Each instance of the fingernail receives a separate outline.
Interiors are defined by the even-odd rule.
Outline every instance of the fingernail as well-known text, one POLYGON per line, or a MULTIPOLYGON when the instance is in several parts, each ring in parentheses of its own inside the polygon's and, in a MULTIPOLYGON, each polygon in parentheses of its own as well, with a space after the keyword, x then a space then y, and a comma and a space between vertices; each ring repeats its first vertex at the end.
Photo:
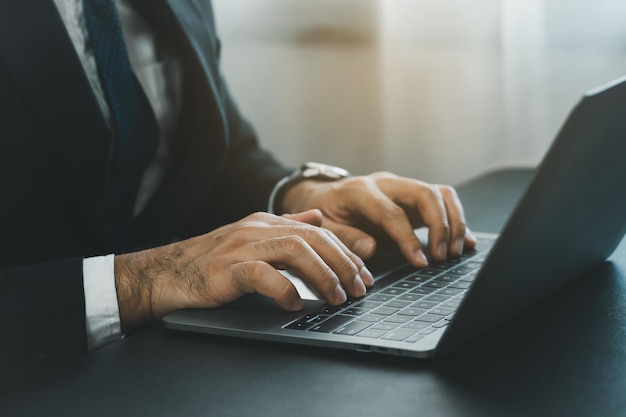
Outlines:
POLYGON ((447 255, 447 246, 446 242, 441 242, 438 247, 438 251, 440 259, 446 259, 447 255))
POLYGON ((366 286, 372 286, 374 283, 374 278, 371 272, 364 266, 363 266, 360 271, 361 278, 363 282, 366 286))
POLYGON ((425 255, 421 249, 419 249, 415 252, 416 258, 417 260, 425 266, 429 265, 428 264, 428 261, 425 255))
POLYGON ((374 243, 369 239, 361 238, 356 241, 353 247, 353 250, 355 254, 361 257, 365 257, 371 254, 373 250, 374 243))
POLYGON ((366 288, 364 283, 362 279, 359 275, 356 275, 353 280, 354 292, 354 296, 359 297, 363 296, 366 292, 366 288))
POLYGON ((334 297, 336 304, 340 304, 344 303, 347 299, 346 293, 343 289, 340 284, 338 284, 335 289, 334 297))

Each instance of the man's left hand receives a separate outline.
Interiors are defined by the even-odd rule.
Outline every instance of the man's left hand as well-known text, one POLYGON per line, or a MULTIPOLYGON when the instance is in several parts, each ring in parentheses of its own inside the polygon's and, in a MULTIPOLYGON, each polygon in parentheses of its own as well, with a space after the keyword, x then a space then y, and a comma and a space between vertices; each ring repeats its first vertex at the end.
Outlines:
POLYGON ((476 246, 476 239, 467 228, 463 208, 454 188, 446 185, 435 185, 385 172, 380 172, 365 176, 355 176, 332 182, 323 182, 312 180, 304 181, 294 186, 286 193, 282 206, 287 212, 296 213, 315 208, 320 209, 324 215, 322 226, 332 231, 356 254, 364 259, 371 257, 376 250, 377 242, 375 236, 383 232, 395 242, 407 260, 417 267, 422 267, 428 264, 421 245, 414 232, 417 227, 428 227, 428 248, 434 259, 443 260, 448 256, 460 256, 464 249, 470 249, 476 246))

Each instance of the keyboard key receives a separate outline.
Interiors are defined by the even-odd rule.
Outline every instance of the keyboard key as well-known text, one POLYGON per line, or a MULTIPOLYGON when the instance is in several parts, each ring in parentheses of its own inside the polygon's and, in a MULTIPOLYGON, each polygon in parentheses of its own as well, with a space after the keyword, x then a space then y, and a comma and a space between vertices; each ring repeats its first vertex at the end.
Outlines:
POLYGON ((443 316, 447 316, 454 313, 455 310, 450 308, 441 307, 437 307, 429 311, 429 314, 434 314, 443 316))
POLYGON ((410 291, 410 293, 415 294, 419 294, 424 295, 429 294, 437 290, 434 288, 425 287, 421 286, 410 291))
POLYGON ((314 326, 315 324, 316 323, 311 323, 304 321, 296 321, 284 327, 287 329, 302 330, 306 330, 314 326))
POLYGON ((409 306, 412 303, 409 301, 405 301, 394 299, 384 304, 384 306, 389 307, 401 309, 409 306))
POLYGON ((473 272, 474 269, 461 266, 461 267, 454 268, 448 271, 449 274, 461 275, 465 275, 471 272, 473 272))
POLYGON ((425 277, 434 277, 442 273, 440 272, 442 271, 432 268, 427 268, 419 271, 415 273, 415 275, 425 277))
POLYGON ((359 316, 364 314, 369 313, 370 310, 356 307, 352 307, 342 311, 342 314, 352 315, 355 316, 359 316))
POLYGON ((450 268, 450 266, 442 262, 438 262, 434 263, 429 264, 429 268, 435 269, 440 271, 444 271, 450 268))
POLYGON ((404 323, 412 320, 414 316, 402 315, 394 315, 386 318, 385 321, 387 322, 404 323))
POLYGON ((472 282, 475 280, 476 276, 476 274, 469 274, 460 278, 459 282, 472 282))
POLYGON ((374 310, 373 309, 373 313, 378 314, 389 316, 394 314, 401 310, 401 309, 382 306, 374 310))
POLYGON ((411 321, 411 322, 406 323, 401 326, 403 328, 407 328, 416 330, 420 330, 430 326, 430 323, 426 322, 411 321))
POLYGON ((398 314, 399 315, 407 316, 411 316, 415 317, 425 313, 427 311, 423 309, 413 308, 409 307, 399 311, 398 314))
POLYGON ((330 318, 324 322, 311 328, 310 331, 330 333, 331 332, 340 326, 352 320, 355 317, 342 315, 337 315, 330 318))
POLYGON ((404 340, 404 342, 407 342, 414 343, 418 341, 424 337, 424 335, 420 335, 419 333, 415 333, 404 340))
POLYGON ((434 323, 442 319, 443 319, 443 317, 439 315, 429 314, 424 314, 414 319, 417 321, 427 322, 430 323, 434 323))
POLYGON ((422 283, 427 281, 433 277, 429 276, 423 276, 415 275, 415 274, 406 278, 405 281, 411 282, 422 283))
POLYGON ((423 295, 421 295, 408 293, 406 294, 401 295, 397 297, 396 298, 396 299, 404 301, 416 301, 423 297, 423 295))
POLYGON ((342 307, 334 306, 324 306, 317 311, 313 314, 331 315, 337 312, 342 309, 342 307))
MULTIPOLYGON (((442 307, 450 308, 455 309, 460 305, 460 300, 450 300, 441 304, 442 307)), ((419 306, 414 306, 417 307, 419 306)))
POLYGON ((355 321, 340 327, 333 332, 334 334, 353 335, 365 329, 372 324, 365 322, 355 321))
POLYGON ((450 297, 449 295, 433 294, 432 294, 427 297, 424 298, 424 300, 431 301, 439 302, 443 302, 449 299, 450 297))
POLYGON ((357 317, 357 320, 361 321, 370 322, 377 322, 382 320, 388 317, 388 316, 370 313, 371 314, 367 314, 357 317))
POLYGON ((402 288, 406 290, 411 289, 415 287, 420 284, 418 282, 406 281, 404 280, 393 285, 393 287, 400 288, 402 288))
POLYGON ((424 309, 428 309, 436 307, 438 304, 437 302, 420 300, 412 304, 411 307, 424 309))
POLYGON ((437 288, 442 288, 446 286, 448 284, 445 282, 438 281, 436 280, 436 279, 423 284, 422 287, 437 288))
POLYGON ((399 328, 392 331, 383 336, 382 339, 399 341, 403 340, 417 332, 415 331, 416 330, 399 328))
POLYGON ((405 289, 394 287, 390 287, 382 290, 377 294, 381 294, 392 295, 394 296, 399 295, 407 291, 405 289))
POLYGON ((445 320, 443 320, 432 324, 432 327, 435 328, 441 328, 447 326, 449 323, 449 321, 445 320))
POLYGON ((458 281, 460 282, 455 282, 451 284, 450 284, 448 288, 466 289, 470 287, 471 286, 471 282, 463 281, 458 281))
POLYGON ((455 281, 461 278, 460 276, 456 275, 447 274, 443 274, 434 279, 434 281, 442 282, 446 283, 450 283, 455 281))
POLYGON ((363 330, 357 334, 357 336, 371 338, 377 338, 381 336, 387 332, 387 330, 381 330, 369 328, 368 328, 364 330, 363 330))
POLYGON ((378 307, 382 305, 382 303, 378 302, 371 301, 367 300, 368 301, 363 301, 353 306, 364 309, 368 309, 370 310, 378 307))
POLYGON ((438 295, 451 296, 453 296, 464 292, 466 290, 457 288, 451 288, 447 287, 437 292, 438 295))
POLYGON ((394 298, 394 296, 377 293, 374 293, 367 297, 366 296, 367 301, 384 302, 386 302, 394 298))
POLYGON ((423 335, 427 335, 432 333, 436 331, 437 329, 433 327, 429 327, 424 329, 420 331, 419 330, 419 334, 423 335))
POLYGON ((390 322, 384 321, 386 322, 380 322, 373 325, 368 329, 372 329, 379 330, 389 331, 394 329, 398 327, 401 323, 390 322))

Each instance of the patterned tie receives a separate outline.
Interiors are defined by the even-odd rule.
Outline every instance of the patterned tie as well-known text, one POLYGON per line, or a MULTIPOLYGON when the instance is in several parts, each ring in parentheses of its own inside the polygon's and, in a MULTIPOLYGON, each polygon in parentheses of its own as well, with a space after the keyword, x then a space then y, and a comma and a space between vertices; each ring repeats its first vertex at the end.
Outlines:
POLYGON ((117 216, 122 219, 130 219, 137 193, 143 174, 153 157, 158 144, 159 133, 154 114, 144 92, 134 74, 131 66, 123 37, 120 20, 114 0, 83 0, 85 21, 98 69, 100 80, 111 112, 113 128, 116 140, 116 150, 112 172, 112 185, 113 205, 117 216))

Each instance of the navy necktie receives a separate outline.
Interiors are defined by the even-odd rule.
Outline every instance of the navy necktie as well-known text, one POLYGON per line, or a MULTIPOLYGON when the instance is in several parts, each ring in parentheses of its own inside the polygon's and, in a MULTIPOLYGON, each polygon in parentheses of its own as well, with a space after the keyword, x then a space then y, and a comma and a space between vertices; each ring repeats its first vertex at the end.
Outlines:
POLYGON ((120 20, 114 0, 83 0, 85 21, 98 70, 99 76, 112 117, 112 126, 116 141, 116 151, 114 157, 112 171, 112 188, 113 206, 117 216, 122 219, 130 219, 137 193, 143 174, 153 157, 158 144, 159 133, 154 114, 144 92, 135 76, 130 63, 122 32, 120 20))

